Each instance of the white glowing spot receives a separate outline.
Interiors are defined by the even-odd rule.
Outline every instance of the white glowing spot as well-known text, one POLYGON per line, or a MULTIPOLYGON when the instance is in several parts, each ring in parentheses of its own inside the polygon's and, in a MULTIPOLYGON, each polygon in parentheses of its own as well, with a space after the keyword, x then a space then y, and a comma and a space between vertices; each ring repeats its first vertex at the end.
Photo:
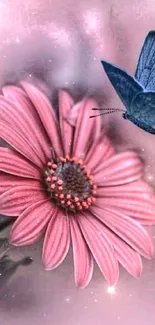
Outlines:
MULTIPOLYGON (((48 25, 47 32, 49 37, 53 39, 57 42, 64 46, 66 46, 71 45, 71 41, 69 33, 63 28, 59 27, 61 26, 56 26, 53 22, 52 25, 51 23, 49 27, 48 25)), ((55 47, 56 49, 56 46, 55 47)))
POLYGON ((97 19, 96 15, 92 12, 88 12, 85 17, 85 21, 87 25, 88 28, 92 30, 96 30, 95 29, 97 25, 97 19))
POLYGON ((94 299, 94 302, 97 303, 97 299, 94 299))
POLYGON ((65 81, 65 85, 68 85, 68 83, 69 82, 65 81))
POLYGON ((20 43, 20 40, 17 36, 15 40, 15 41, 17 44, 20 43))
POLYGON ((7 39, 2 42, 5 44, 9 44, 11 42, 9 41, 11 40, 7 39))
POLYGON ((88 12, 84 14, 84 20, 85 28, 85 32, 88 34, 93 32, 97 32, 97 31, 99 27, 99 13, 91 11, 88 11, 88 12))
POLYGON ((71 301, 71 298, 69 296, 65 298, 65 302, 68 303, 72 302, 71 301))
POLYGON ((132 297, 131 293, 129 296, 132 297))
POLYGON ((53 61, 50 59, 47 61, 50 63, 53 61))
POLYGON ((45 312, 44 315, 45 318, 47 316, 45 312))
POLYGON ((5 3, 2 1, 4 0, 0 1, 0 7, 4 7, 5 3))
POLYGON ((117 319, 120 320, 120 316, 118 316, 117 319))
POLYGON ((96 57, 94 57, 94 60, 96 60, 96 57))
POLYGON ((108 294, 113 295, 116 293, 116 289, 115 286, 109 286, 107 289, 108 294))
POLYGON ((2 56, 5 58, 6 58, 6 55, 2 56))
POLYGON ((32 74, 29 74, 30 79, 32 76, 32 74))

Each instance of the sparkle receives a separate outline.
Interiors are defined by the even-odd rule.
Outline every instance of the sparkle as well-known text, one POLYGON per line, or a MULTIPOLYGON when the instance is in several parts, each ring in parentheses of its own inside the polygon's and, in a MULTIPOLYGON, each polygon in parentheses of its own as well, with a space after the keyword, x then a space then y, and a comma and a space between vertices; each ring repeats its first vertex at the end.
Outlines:
POLYGON ((113 295, 116 293, 116 287, 114 286, 109 286, 107 289, 108 294, 113 295))
POLYGON ((86 34, 90 34, 95 33, 95 34, 97 33, 100 26, 99 21, 100 16, 99 12, 93 11, 87 11, 84 15, 84 20, 85 30, 86 34))
POLYGON ((19 37, 16 37, 15 41, 17 44, 21 42, 20 41, 19 37))
POLYGON ((67 296, 65 299, 66 304, 67 303, 70 303, 71 301, 71 297, 67 296))
POLYGON ((7 39, 2 42, 5 44, 10 44, 10 40, 8 39, 7 39))

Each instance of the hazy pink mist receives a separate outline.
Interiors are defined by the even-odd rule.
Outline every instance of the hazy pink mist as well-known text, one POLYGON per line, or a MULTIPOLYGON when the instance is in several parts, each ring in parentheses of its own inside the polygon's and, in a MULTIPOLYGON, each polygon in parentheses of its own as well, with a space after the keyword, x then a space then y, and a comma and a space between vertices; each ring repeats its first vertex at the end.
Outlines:
MULTIPOLYGON (((87 92, 96 96, 107 107, 123 107, 108 81, 99 62, 102 57, 133 73, 135 69, 136 62, 144 39, 149 30, 155 29, 155 5, 154 0, 112 1, 100 0, 78 1, 75 6, 75 1, 71 0, 35 0, 19 1, 0 0, 0 85, 25 78, 31 81, 34 77, 40 78, 47 83, 51 90, 61 87, 71 89, 73 95, 77 98, 87 92)), ((155 325, 155 261, 145 261, 143 275, 139 280, 135 280, 123 270, 115 294, 110 295, 105 281, 96 267, 91 284, 84 290, 77 290, 74 285, 72 259, 71 253, 60 268, 52 272, 46 272, 42 269, 40 249, 40 243, 32 247, 15 249, 13 255, 17 258, 29 253, 34 257, 34 263, 27 269, 21 268, 0 295, 0 325, 27 325, 36 323, 40 325, 61 325, 65 324, 70 325, 117 325, 155 325)), ((119 114, 115 114, 104 119, 105 126, 119 150, 135 147, 146 160, 146 166, 148 174, 147 178, 155 187, 155 137, 144 132, 129 122, 123 120, 119 114)))

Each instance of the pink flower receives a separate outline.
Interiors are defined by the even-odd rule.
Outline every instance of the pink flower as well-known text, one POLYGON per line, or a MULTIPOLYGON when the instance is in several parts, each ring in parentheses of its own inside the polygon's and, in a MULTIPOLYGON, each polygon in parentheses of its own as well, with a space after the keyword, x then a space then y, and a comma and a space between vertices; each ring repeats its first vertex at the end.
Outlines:
POLYGON ((141 255, 147 258, 151 258, 153 249, 151 241, 145 229, 141 224, 148 225, 155 223, 155 204, 153 195, 149 186, 141 179, 143 175, 143 164, 136 153, 130 151, 123 153, 115 154, 114 149, 107 137, 101 129, 100 118, 89 119, 92 107, 98 107, 94 100, 86 98, 75 105, 69 94, 61 90, 59 94, 59 119, 57 118, 49 101, 41 91, 28 83, 22 83, 23 90, 16 87, 8 86, 3 89, 4 96, 0 96, 0 137, 12 147, 6 148, 0 148, 0 175, 1 179, 0 188, 0 213, 14 217, 18 216, 12 228, 10 235, 10 243, 19 246, 32 244, 45 234, 42 257, 45 268, 49 270, 56 268, 65 258, 72 242, 74 265, 75 281, 77 286, 84 287, 88 284, 92 276, 93 268, 93 256, 109 285, 113 285, 117 283, 119 275, 119 268, 118 261, 131 274, 135 277, 141 275, 142 267, 141 255))

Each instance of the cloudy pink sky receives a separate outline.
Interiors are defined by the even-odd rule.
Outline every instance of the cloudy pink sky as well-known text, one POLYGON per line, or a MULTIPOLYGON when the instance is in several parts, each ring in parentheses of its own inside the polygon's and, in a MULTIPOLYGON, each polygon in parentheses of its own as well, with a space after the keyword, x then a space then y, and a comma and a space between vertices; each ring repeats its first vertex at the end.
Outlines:
MULTIPOLYGON (((49 88, 49 94, 54 93, 56 89, 62 87, 71 90, 76 99, 86 92, 94 96, 107 107, 123 107, 116 95, 103 71, 100 60, 104 58, 120 66, 129 72, 134 73, 137 60, 144 39, 149 30, 155 29, 155 0, 107 0, 29 0, 25 1, 17 0, 0 0, 0 85, 7 83, 13 83, 23 78, 31 80, 40 78, 49 88)), ((0 325, 30 325, 35 323, 39 325, 103 325, 155 325, 155 261, 144 263, 144 271, 142 276, 139 280, 135 280, 123 270, 115 293, 110 295, 105 281, 96 267, 92 282, 87 288, 81 291, 75 288, 73 276, 72 258, 71 253, 59 268, 52 272, 46 272, 42 269, 40 251, 41 242, 33 247, 21 249, 15 249, 13 253, 16 258, 29 254, 34 257, 34 263, 28 268, 21 268, 12 279, 10 283, 0 292, 0 325)), ((105 126, 119 150, 131 147, 136 148, 144 158, 146 162, 147 179, 155 186, 155 136, 146 133, 122 118, 118 113, 104 118, 105 126)))

